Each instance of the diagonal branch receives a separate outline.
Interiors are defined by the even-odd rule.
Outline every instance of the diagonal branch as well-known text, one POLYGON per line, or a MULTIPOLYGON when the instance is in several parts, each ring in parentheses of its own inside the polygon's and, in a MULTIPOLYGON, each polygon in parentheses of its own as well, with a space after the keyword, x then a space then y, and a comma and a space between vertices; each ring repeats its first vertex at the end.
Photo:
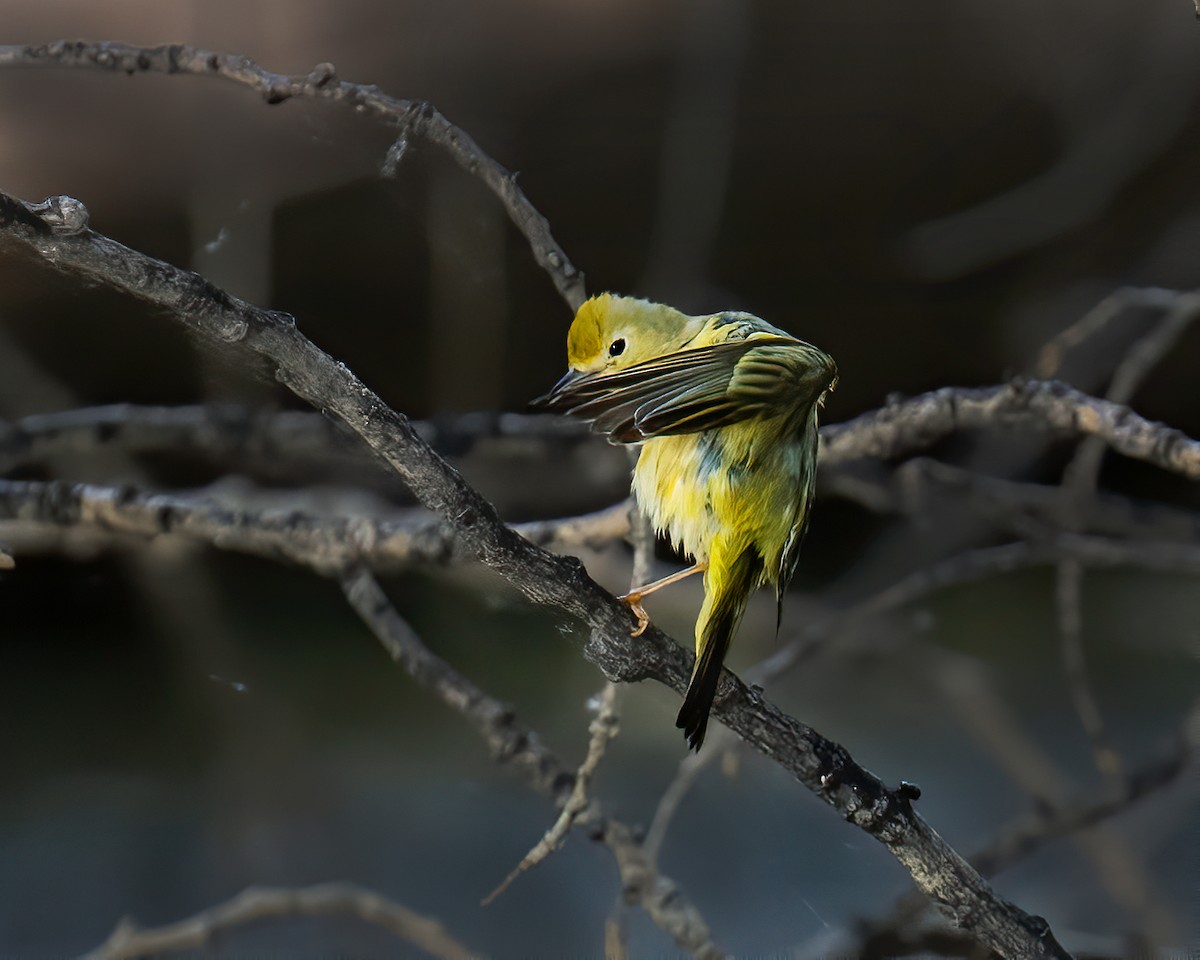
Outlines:
MULTIPOLYGON (((1048 844, 1104 823, 1122 815, 1143 800, 1171 786, 1187 772, 1195 774, 1197 747, 1189 729, 1198 714, 1194 707, 1183 725, 1176 747, 1166 755, 1152 759, 1129 773, 1120 783, 1105 790, 1090 792, 1058 804, 1041 804, 1034 812, 1015 818, 998 832, 994 839, 970 856, 970 861, 985 875, 989 877, 1012 867, 1048 844)), ((873 954, 869 946, 880 941, 893 942, 904 937, 904 933, 925 915, 928 903, 922 898, 907 892, 898 898, 886 916, 863 923, 858 932, 858 948, 850 951, 855 955, 873 954)))
MULTIPOLYGON (((582 652, 612 680, 628 681, 653 678, 680 692, 686 687, 691 657, 653 627, 633 642, 628 610, 587 576, 578 560, 552 556, 533 546, 503 524, 493 508, 416 434, 408 420, 389 408, 343 364, 339 364, 300 334, 289 315, 257 308, 213 287, 200 277, 138 253, 88 229, 82 203, 61 197, 35 208, 0 194, 0 233, 29 246, 56 266, 97 280, 164 307, 177 320, 203 336, 235 344, 270 360, 279 379, 299 396, 350 426, 408 485, 417 497, 454 527, 463 545, 475 558, 511 582, 532 601, 567 613, 587 625, 582 652)), ((850 821, 883 843, 950 920, 1002 956, 1068 957, 1045 923, 998 897, 983 878, 929 826, 913 807, 911 789, 890 790, 839 746, 783 712, 725 672, 714 713, 731 728, 785 768, 850 821)), ((1179 435, 1164 450, 1168 463, 1186 458, 1189 441, 1179 435)), ((1069 409, 1071 396, 1054 398, 1069 409)), ((1155 429, 1144 422, 1143 435, 1155 429)), ((1200 472, 1200 454, 1193 452, 1200 472)))

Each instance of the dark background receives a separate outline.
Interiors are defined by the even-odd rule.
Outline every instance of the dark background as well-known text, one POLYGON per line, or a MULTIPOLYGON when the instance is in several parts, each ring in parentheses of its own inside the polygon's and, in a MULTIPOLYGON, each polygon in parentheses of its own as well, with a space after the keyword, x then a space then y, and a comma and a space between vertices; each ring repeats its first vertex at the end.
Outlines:
MULTIPOLYGON (((305 73, 322 60, 397 97, 428 99, 512 170, 589 285, 664 300, 691 311, 746 308, 832 352, 842 372, 826 420, 841 421, 901 394, 1031 372, 1039 346, 1121 285, 1195 287, 1200 251, 1200 27, 1184 0, 859 3, 463 2, 0 3, 0 43, 68 37, 191 44, 248 56, 274 72, 305 73)), ((553 811, 490 761, 465 725, 394 669, 333 587, 298 569, 159 542, 65 560, 51 551, 0 575, 0 687, 8 733, 0 743, 0 952, 43 957, 93 947, 126 912, 146 923, 173 921, 253 884, 354 879, 442 920, 469 945, 494 955, 594 955, 618 886, 607 854, 580 835, 486 910, 477 903, 539 837, 553 811)), ((560 376, 569 312, 494 198, 432 145, 412 142, 394 180, 377 176, 391 132, 336 105, 295 101, 269 108, 248 90, 203 78, 12 69, 0 71, 0 189, 31 200, 65 192, 86 202, 95 228, 134 248, 194 269, 244 298, 295 313, 301 330, 413 417, 522 407, 560 376)), ((755 756, 732 779, 710 769, 680 813, 661 860, 706 915, 721 946, 742 953, 819 954, 833 927, 882 912, 908 881, 887 853, 755 756)), ((217 399, 295 406, 260 370, 193 342, 164 316, 0 248, 0 417, 112 402, 171 404, 217 399)), ((924 659, 862 638, 768 693, 887 778, 920 781, 923 813, 964 851, 980 845, 1031 801, 982 735, 960 722, 924 659)), ((588 699, 601 682, 545 614, 526 607, 510 589, 468 568, 388 579, 390 593, 432 648, 517 709, 571 763, 584 754, 588 699)), ((1134 931, 1180 944, 1188 925, 1187 791, 1178 788, 1117 822, 1108 869, 1065 841, 998 879, 999 891, 1047 918, 1068 945, 1109 947, 1134 931)), ((1082 791, 1098 781, 1058 672, 1051 574, 1034 570, 943 593, 899 620, 918 622, 923 643, 986 675, 1027 737, 1082 791)), ((1132 758, 1152 754, 1175 731, 1194 685, 1200 606, 1192 578, 1113 572, 1087 577, 1084 638, 1112 739, 1132 758)), ((796 593, 848 600, 946 549, 936 526, 889 523, 832 498, 819 504, 796 593)), ((627 693, 623 728, 597 784, 607 806, 631 822, 646 822, 682 754, 669 693, 647 685, 627 693)), ((608 478, 585 490, 564 489, 560 465, 475 459, 462 468, 513 519, 600 507, 622 493, 610 450, 595 448, 608 478)), ((1200 435, 1200 329, 1192 330, 1134 399, 1139 413, 1200 435)), ((251 930, 227 949, 376 953, 389 947, 369 930, 315 925, 251 930)), ((1005 440, 981 448, 962 440, 939 452, 1017 478, 1055 482, 1067 448, 1005 440)), ((1132 310, 1063 369, 1080 388, 1102 393, 1114 361, 1153 317, 1132 310)), ((1191 486, 1110 456, 1105 486, 1195 507, 1191 486)), ((767 598, 758 598, 729 662, 740 670, 774 649, 767 598)), ((26 474, 105 482, 127 480, 120 465, 77 455, 26 474)), ((686 641, 699 599, 693 586, 651 609, 664 628, 686 641)), ((140 463, 159 485, 210 481, 204 466, 140 463)), ((627 550, 584 557, 611 588, 627 580, 627 550)), ((670 952, 668 939, 640 917, 630 933, 634 956, 670 952)))

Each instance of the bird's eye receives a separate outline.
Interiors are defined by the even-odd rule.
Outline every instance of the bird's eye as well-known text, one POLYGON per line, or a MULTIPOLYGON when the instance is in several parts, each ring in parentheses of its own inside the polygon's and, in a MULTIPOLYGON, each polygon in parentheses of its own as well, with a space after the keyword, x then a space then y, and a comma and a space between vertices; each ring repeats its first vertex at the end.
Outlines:
POLYGON ((623 353, 625 346, 625 341, 623 338, 619 338, 610 343, 609 352, 610 357, 618 356, 623 353))

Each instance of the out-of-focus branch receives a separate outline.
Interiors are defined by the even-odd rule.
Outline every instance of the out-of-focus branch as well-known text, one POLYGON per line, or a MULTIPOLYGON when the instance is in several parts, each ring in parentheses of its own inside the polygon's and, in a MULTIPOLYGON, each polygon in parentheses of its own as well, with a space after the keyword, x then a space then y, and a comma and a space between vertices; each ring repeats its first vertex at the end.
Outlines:
POLYGON ((292 77, 268 71, 244 56, 220 53, 179 44, 150 47, 111 42, 60 40, 41 45, 0 45, 0 67, 52 66, 96 69, 133 75, 149 73, 182 74, 223 79, 252 89, 272 105, 299 98, 336 102, 385 122, 397 129, 397 138, 387 162, 392 170, 409 137, 419 137, 446 151, 462 169, 483 181, 502 203, 512 221, 527 239, 536 261, 547 272, 573 311, 585 300, 584 279, 552 236, 548 221, 536 210, 516 183, 516 175, 487 155, 465 131, 451 123, 431 103, 392 98, 373 86, 341 80, 330 62, 318 64, 308 75, 292 77))
MULTIPOLYGON (((633 547, 633 559, 630 576, 630 592, 651 581, 656 535, 651 519, 631 501, 628 513, 629 523, 629 540, 633 547)), ((606 960, 628 960, 628 910, 631 888, 624 888, 605 921, 604 932, 604 949, 606 960)), ((638 872, 642 879, 637 888, 640 892, 657 887, 657 865, 654 854, 646 848, 644 837, 639 844, 641 854, 636 860, 645 867, 638 872)), ((610 710, 614 724, 618 720, 619 688, 609 680, 600 696, 602 700, 611 704, 610 710)), ((592 744, 595 748, 597 765, 611 738, 600 738, 600 730, 593 732, 592 744)), ((636 466, 638 452, 631 447, 626 447, 626 455, 631 469, 636 466)), ((589 761, 593 751, 589 750, 589 761)))
MULTIPOLYGON (((1095 398, 1057 382, 1023 381, 983 388, 945 388, 901 401, 848 421, 822 427, 821 466, 827 470, 861 458, 891 459, 909 455, 961 430, 1003 426, 1050 430, 1065 435, 1094 436, 1121 453, 1192 478, 1200 477, 1200 443, 1172 428, 1145 420, 1124 406, 1095 398)), ((354 452, 355 442, 343 429, 317 414, 294 412, 251 412, 233 406, 164 408, 116 405, 26 417, 12 424, 0 424, 0 472, 37 459, 62 445, 77 449, 112 443, 126 451, 195 450, 217 456, 241 453, 267 458, 274 456, 307 457, 328 456, 330 451, 354 452)), ((581 426, 564 418, 507 414, 476 414, 411 424, 413 431, 435 449, 460 452, 481 439, 510 438, 519 443, 574 443, 587 434, 581 426)))
POLYGON ((586 758, 574 775, 572 789, 555 821, 539 841, 498 886, 483 898, 482 905, 488 906, 522 874, 536 866, 561 847, 571 829, 590 806, 588 788, 607 746, 608 741, 616 735, 618 718, 616 704, 618 685, 609 682, 604 689, 594 718, 589 726, 590 739, 586 758))
MULTIPOLYGON (((1090 740, 1097 768, 1108 777, 1117 777, 1121 771, 1120 757, 1106 735, 1102 713, 1088 678, 1083 637, 1082 589, 1083 569, 1077 560, 1068 557, 1057 565, 1055 594, 1059 628, 1061 656, 1069 694, 1083 728, 1090 740)), ((1172 348, 1200 313, 1200 292, 1175 296, 1159 323, 1135 344, 1116 369, 1105 398, 1111 402, 1125 404, 1130 402, 1141 383, 1172 348)), ((1106 446, 1098 437, 1087 437, 1077 448, 1063 475, 1062 510, 1068 530, 1081 530, 1084 525, 1084 516, 1095 495, 1106 446)))
POLYGON ((352 918, 381 927, 431 955, 446 960, 469 960, 480 955, 463 945, 446 931, 440 922, 417 913, 373 891, 348 883, 336 883, 297 888, 252 887, 224 902, 184 920, 160 927, 140 928, 128 919, 123 920, 103 944, 85 956, 82 960, 124 960, 202 948, 213 940, 241 926, 270 919, 323 917, 352 918))
POLYGON ((488 695, 449 664, 429 651, 406 621, 400 617, 371 573, 363 567, 350 567, 337 576, 347 600, 380 641, 393 659, 423 686, 434 691, 445 703, 468 719, 487 743, 494 758, 512 766, 540 793, 561 800, 571 789, 573 779, 535 733, 518 720, 511 708, 488 695))
MULTIPOLYGON (((1016 533, 1027 533, 1032 523, 1042 528, 1043 532, 1065 529, 1060 486, 1021 482, 983 475, 944 462, 914 457, 889 474, 873 477, 847 471, 827 470, 823 476, 822 491, 847 498, 875 512, 917 516, 933 503, 944 503, 949 495, 961 500, 965 508, 993 519, 997 527, 1016 533)), ((1083 512, 1083 529, 1108 537, 1200 543, 1200 515, 1180 508, 1134 501, 1121 495, 1098 492, 1083 512)))
MULTIPOLYGON (((490 746, 494 756, 521 774, 534 789, 564 805, 561 833, 548 834, 546 856, 573 823, 586 824, 613 854, 628 902, 639 904, 679 946, 702 960, 718 960, 723 955, 711 941, 708 928, 699 912, 672 880, 657 873, 625 825, 607 816, 596 798, 589 798, 579 783, 580 775, 570 772, 515 715, 511 709, 490 696, 429 651, 409 625, 400 617, 371 573, 361 568, 344 571, 339 578, 348 600, 398 663, 402 664, 417 681, 436 692, 447 705, 469 718, 490 746)), ((611 712, 600 711, 589 756, 597 764, 603 749, 594 743, 611 738, 611 712)), ((522 869, 518 867, 505 885, 522 869)))
POLYGON ((222 548, 274 559, 285 558, 326 570, 339 569, 352 562, 370 562, 386 569, 414 563, 440 563, 451 557, 454 539, 447 525, 425 515, 394 520, 363 517, 318 517, 294 509, 265 511, 237 508, 210 496, 140 491, 133 486, 117 487, 34 481, 0 480, 0 518, 38 524, 99 529, 113 534, 143 537, 176 534, 212 543, 222 548))
MULTIPOLYGON (((369 466, 378 475, 369 451, 345 428, 315 412, 253 409, 231 404, 190 405, 171 407, 118 404, 34 414, 9 422, 0 420, 0 474, 63 453, 88 453, 100 449, 114 449, 126 454, 157 453, 191 453, 222 461, 243 457, 256 463, 275 464, 281 461, 338 461, 369 466)), ((510 413, 471 413, 413 422, 416 433, 442 455, 463 455, 484 441, 511 441, 539 457, 589 438, 585 426, 568 418, 510 413)))
POLYGON ((764 684, 820 651, 841 631, 851 625, 902 607, 951 586, 973 582, 1031 567, 1053 564, 1068 556, 1087 566, 1101 568, 1129 567, 1168 572, 1200 573, 1200 545, 1190 543, 1126 541, 1072 534, 1062 534, 1037 541, 1021 541, 966 551, 911 573, 858 603, 817 620, 806 626, 798 637, 748 671, 747 680, 764 684))
MULTIPOLYGON (((425 505, 454 527, 460 541, 473 557, 510 581, 533 602, 553 607, 586 625, 583 654, 614 682, 654 678, 681 693, 687 686, 691 657, 653 626, 633 641, 629 610, 588 577, 578 560, 546 554, 504 525, 492 507, 418 437, 407 419, 393 411, 345 366, 324 353, 297 330, 292 316, 257 308, 218 289, 197 276, 131 250, 87 228, 87 211, 77 200, 59 197, 33 207, 0 193, 0 234, 26 245, 55 266, 104 283, 162 307, 193 332, 263 356, 274 366, 277 378, 301 398, 343 422, 359 435, 425 505)), ((855 761, 845 749, 771 705, 726 670, 713 711, 717 717, 790 772, 850 821, 883 843, 945 915, 997 953, 1007 956, 1068 956, 1044 922, 996 896, 984 880, 912 809, 912 794, 903 788, 892 791, 855 761)))
POLYGON ((660 927, 672 935, 678 945, 689 951, 698 960, 719 960, 724 955, 711 941, 703 918, 674 882, 661 874, 626 825, 611 818, 604 823, 602 840, 614 852, 621 874, 623 895, 628 903, 641 905, 660 927))
POLYGON ((971 855, 970 860, 985 876, 992 876, 1011 867, 1048 843, 1121 814, 1143 799, 1175 782, 1194 762, 1195 746, 1183 740, 1179 748, 1169 756, 1152 760, 1124 776, 1115 788, 1101 791, 1099 796, 1083 798, 1051 808, 1043 807, 1011 823, 990 844, 971 855))
MULTIPOLYGON (((1034 802, 1056 808, 1066 805, 1074 791, 1068 775, 1027 729, 1022 717, 998 692, 978 659, 943 648, 925 645, 916 653, 923 658, 922 673, 928 677, 955 715, 956 722, 1034 802)), ((1158 943, 1177 943, 1178 927, 1136 845, 1105 823, 1092 830, 1083 830, 1068 834, 1071 842, 1088 864, 1090 871, 1116 904, 1137 914, 1140 928, 1158 943)))
POLYGON ((1120 453, 1192 479, 1200 479, 1200 442, 1173 428, 1144 419, 1125 406, 1089 396, 1061 382, 1017 380, 1004 385, 980 388, 944 388, 909 399, 890 401, 887 406, 844 423, 826 426, 821 432, 823 462, 830 465, 854 458, 867 457, 891 459, 931 445, 958 430, 1030 422, 1039 423, 1043 428, 1063 434, 1096 436, 1120 453))
MULTIPOLYGON (((1035 811, 1019 817, 1000 829, 993 840, 970 856, 970 860, 984 875, 989 877, 1011 868, 1049 843, 1106 822, 1126 812, 1143 800, 1179 781, 1186 770, 1194 772, 1197 748, 1194 735, 1189 728, 1195 721, 1198 712, 1193 708, 1180 733, 1178 745, 1168 755, 1153 759, 1130 771, 1118 785, 1056 804, 1040 803, 1035 811)), ((912 939, 912 928, 927 914, 928 902, 918 895, 907 893, 897 899, 889 915, 859 925, 856 945, 826 943, 826 952, 859 956, 888 956, 887 949, 912 939)))
POLYGON ((1055 336, 1042 347, 1034 365, 1038 378, 1049 379, 1058 376, 1066 355, 1077 347, 1095 336, 1119 316, 1128 310, 1136 308, 1171 309, 1179 298, 1192 295, 1169 289, 1149 287, 1124 287, 1112 292, 1077 320, 1055 336))
MULTIPOLYGON (((326 572, 359 563, 387 571, 416 563, 444 563, 462 551, 452 526, 419 510, 395 519, 360 516, 320 516, 295 509, 259 510, 235 506, 210 492, 203 494, 145 492, 130 486, 119 487, 0 479, 0 519, 23 521, 34 524, 98 529, 117 535, 149 537, 175 533, 226 549, 274 559, 285 558, 326 572)), ((513 526, 529 542, 569 549, 611 543, 627 526, 627 505, 621 503, 596 513, 559 520, 546 520, 513 526)))

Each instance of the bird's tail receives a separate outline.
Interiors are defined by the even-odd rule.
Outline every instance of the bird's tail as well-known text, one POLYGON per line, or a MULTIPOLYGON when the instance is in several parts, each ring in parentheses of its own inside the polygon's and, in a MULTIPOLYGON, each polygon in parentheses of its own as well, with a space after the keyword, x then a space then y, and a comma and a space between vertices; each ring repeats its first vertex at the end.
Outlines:
POLYGON ((705 575, 706 596, 696 627, 696 658, 690 682, 675 725, 683 730, 690 748, 698 751, 704 740, 709 715, 723 667, 723 662, 732 637, 743 617, 748 596, 757 584, 762 563, 756 551, 749 547, 731 564, 717 564, 714 559, 705 575))

